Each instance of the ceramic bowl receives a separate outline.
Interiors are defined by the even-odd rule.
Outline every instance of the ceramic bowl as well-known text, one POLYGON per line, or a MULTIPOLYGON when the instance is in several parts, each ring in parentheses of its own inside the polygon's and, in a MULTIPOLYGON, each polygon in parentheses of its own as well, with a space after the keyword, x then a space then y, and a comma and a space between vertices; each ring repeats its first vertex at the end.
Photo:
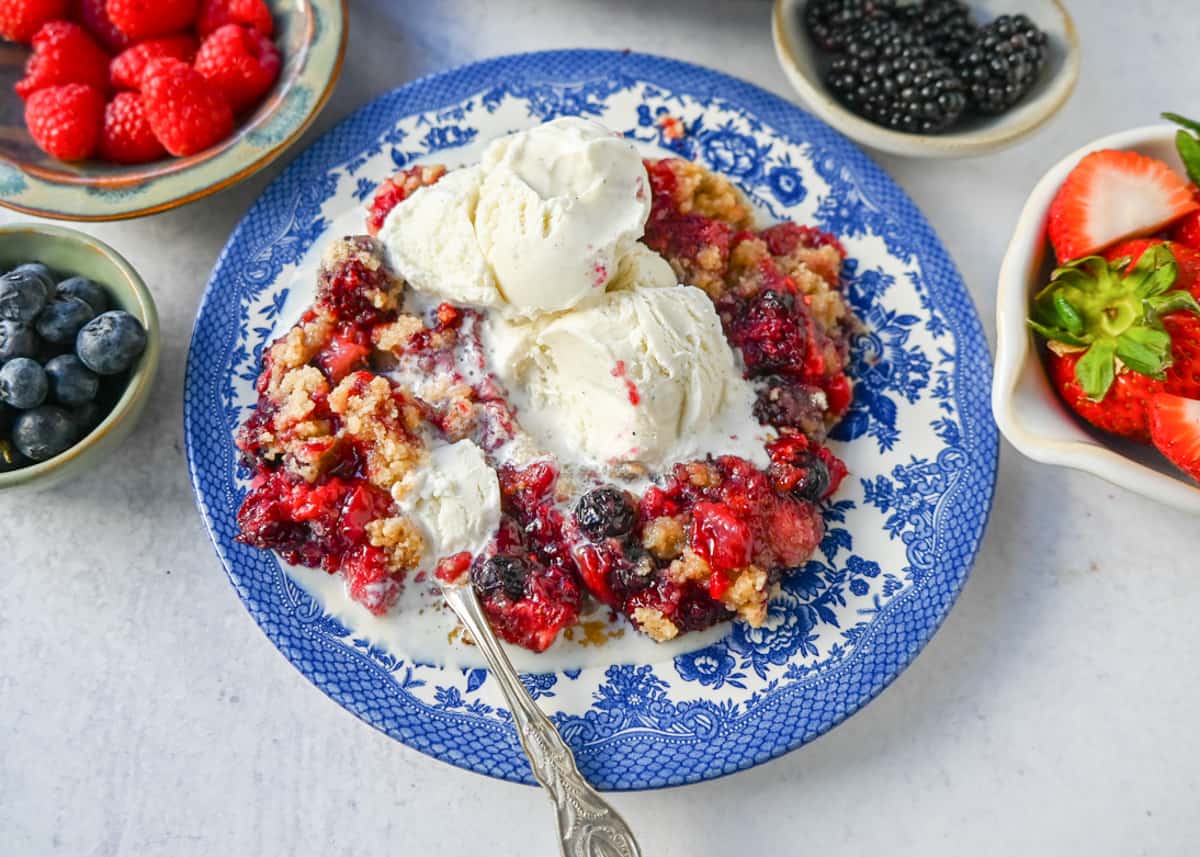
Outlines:
POLYGON ((1047 282, 1055 260, 1045 237, 1045 221, 1052 199, 1070 171, 1085 154, 1102 148, 1131 149, 1165 161, 1183 174, 1183 168, 1175 149, 1173 125, 1140 128, 1101 138, 1066 156, 1044 175, 1031 194, 1021 214, 1000 270, 997 298, 997 352, 993 388, 993 411, 1000 430, 1017 450, 1034 460, 1089 472, 1119 486, 1183 510, 1200 513, 1200 488, 1164 459, 1154 449, 1103 433, 1079 419, 1063 404, 1050 384, 1043 363, 1044 349, 1025 325, 1030 297, 1047 282))
POLYGON ((972 4, 981 19, 989 20, 1001 14, 1027 13, 1049 36, 1049 62, 1034 90, 1015 108, 1000 116, 970 118, 947 133, 926 135, 889 130, 849 111, 830 94, 821 79, 823 56, 807 34, 801 17, 806 0, 776 0, 773 13, 773 35, 777 56, 785 74, 809 110, 857 142, 888 153, 913 157, 946 158, 978 155, 1011 145, 1047 121, 1066 102, 1078 78, 1081 51, 1073 20, 1059 0, 984 0, 972 4))
POLYGON ((308 127, 328 99, 341 68, 346 38, 346 0, 269 0, 276 22, 275 40, 285 60, 277 83, 252 115, 243 119, 233 135, 210 149, 186 158, 171 158, 149 164, 124 166, 91 161, 72 164, 55 160, 37 149, 23 124, 23 104, 11 87, 22 75, 27 49, 13 45, 0 46, 0 204, 23 212, 60 219, 82 221, 116 220, 161 212, 214 193, 247 178, 283 153, 308 127))
POLYGON ((113 306, 131 313, 141 321, 147 332, 147 347, 130 373, 123 392, 103 421, 70 449, 51 459, 0 475, 0 496, 10 496, 18 491, 42 490, 71 479, 108 457, 133 429, 147 401, 159 361, 160 333, 156 308, 146 285, 126 260, 110 246, 77 230, 41 224, 19 223, 0 227, 0 270, 8 270, 23 262, 38 261, 63 274, 79 274, 103 285, 109 293, 113 306))

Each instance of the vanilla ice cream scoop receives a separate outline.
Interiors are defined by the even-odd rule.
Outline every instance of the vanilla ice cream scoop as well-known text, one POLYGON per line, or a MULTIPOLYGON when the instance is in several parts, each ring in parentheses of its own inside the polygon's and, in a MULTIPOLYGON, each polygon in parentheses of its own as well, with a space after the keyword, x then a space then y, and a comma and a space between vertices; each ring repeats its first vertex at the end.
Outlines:
POLYGON ((393 496, 402 512, 416 522, 422 531, 427 548, 426 560, 431 567, 437 560, 464 551, 479 554, 498 530, 500 518, 500 491, 496 473, 488 464, 482 451, 468 439, 432 448, 428 460, 393 488, 393 496))
POLYGON ((636 248, 650 210, 649 179, 635 146, 595 122, 568 116, 494 141, 486 150, 479 165, 453 171, 431 186, 420 188, 390 211, 378 236, 388 249, 391 263, 416 291, 455 303, 490 308, 508 316, 527 317, 567 310, 597 300, 617 275, 623 258, 636 248))
POLYGON ((503 301, 491 269, 476 240, 474 222, 483 175, 478 165, 449 172, 435 184, 420 188, 390 212, 380 230, 378 237, 388 250, 391 267, 402 275, 412 288, 441 300, 481 307, 498 307, 503 301))
POLYGON ((485 152, 481 165, 485 174, 475 215, 476 235, 508 305, 520 315, 567 310, 603 293, 620 261, 642 234, 650 208, 649 182, 642 160, 633 145, 592 121, 569 116, 495 141, 485 152))
POLYGON ((543 446, 566 460, 585 459, 598 466, 630 461, 660 467, 717 449, 760 458, 765 431, 752 419, 753 390, 741 376, 710 299, 699 288, 680 286, 668 288, 635 288, 607 292, 597 304, 533 324, 494 326, 489 330, 494 363, 513 400, 521 426, 543 446))

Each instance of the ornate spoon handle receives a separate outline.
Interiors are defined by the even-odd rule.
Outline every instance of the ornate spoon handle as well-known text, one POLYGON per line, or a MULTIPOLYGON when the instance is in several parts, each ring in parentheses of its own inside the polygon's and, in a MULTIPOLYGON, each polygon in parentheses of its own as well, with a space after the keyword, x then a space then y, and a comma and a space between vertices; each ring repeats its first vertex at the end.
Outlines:
POLYGON ((519 738, 531 764, 533 774, 549 793, 555 805, 562 857, 641 857, 641 851, 625 821, 587 782, 578 771, 571 751, 548 718, 540 710, 519 679, 518 674, 488 623, 470 584, 456 585, 442 583, 442 591, 446 601, 470 633, 484 655, 512 713, 519 738))

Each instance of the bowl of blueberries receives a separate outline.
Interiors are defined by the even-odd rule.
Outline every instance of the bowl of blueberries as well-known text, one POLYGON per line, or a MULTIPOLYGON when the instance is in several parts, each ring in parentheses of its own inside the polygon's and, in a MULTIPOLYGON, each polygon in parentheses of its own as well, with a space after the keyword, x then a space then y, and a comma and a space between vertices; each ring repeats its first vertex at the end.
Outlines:
POLYGON ((1065 104, 1078 78, 1081 51, 1073 21, 1059 0, 775 0, 773 34, 778 60, 808 110, 861 144, 897 155, 937 158, 979 155, 1010 145, 1042 125, 1065 104))
POLYGON ((24 489, 43 489, 74 477, 109 454, 132 430, 148 398, 160 355, 157 310, 143 281, 122 256, 105 244, 78 231, 62 227, 26 223, 0 227, 0 389, 0 493, 24 489))

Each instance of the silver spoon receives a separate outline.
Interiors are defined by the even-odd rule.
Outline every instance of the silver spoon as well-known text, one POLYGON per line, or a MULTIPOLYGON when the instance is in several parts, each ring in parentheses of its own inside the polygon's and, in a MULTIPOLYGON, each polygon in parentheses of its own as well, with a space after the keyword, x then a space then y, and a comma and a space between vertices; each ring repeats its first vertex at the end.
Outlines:
POLYGON ((521 682, 517 672, 487 621, 470 582, 450 583, 438 579, 445 600, 471 635, 483 654, 510 708, 519 739, 529 759, 534 776, 548 792, 555 806, 562 857, 641 857, 641 851, 626 822, 587 782, 578 771, 571 751, 549 719, 543 714, 521 682))

